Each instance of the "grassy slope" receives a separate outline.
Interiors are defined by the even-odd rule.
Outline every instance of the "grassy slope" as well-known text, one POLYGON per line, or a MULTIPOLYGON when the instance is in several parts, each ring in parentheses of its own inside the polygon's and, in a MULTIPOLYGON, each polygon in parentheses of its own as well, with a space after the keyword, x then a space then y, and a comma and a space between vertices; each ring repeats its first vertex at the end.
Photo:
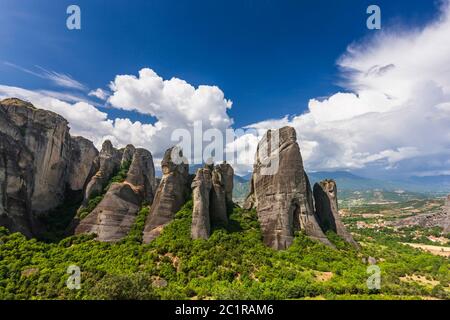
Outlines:
POLYGON ((388 239, 384 241, 359 238, 364 244, 362 251, 357 252, 348 247, 334 235, 329 235, 339 249, 334 250, 312 241, 300 233, 289 250, 276 252, 263 245, 255 212, 234 208, 228 230, 216 229, 209 240, 190 240, 192 202, 188 202, 177 214, 175 220, 165 228, 161 236, 149 245, 142 245, 140 237, 148 210, 142 210, 129 236, 118 244, 99 243, 88 236, 78 236, 65 239, 58 243, 50 244, 26 239, 20 234, 8 234, 5 229, 0 229, 0 299, 86 299, 91 298, 114 299, 200 299, 210 298, 229 299, 296 299, 309 298, 350 299, 354 298, 381 299, 397 297, 431 296, 449 298, 443 288, 450 280, 448 260, 404 246, 388 239), (370 256, 381 259, 382 280, 380 292, 370 292, 366 287, 367 273, 362 258, 370 256), (69 275, 65 272, 69 265, 78 265, 82 270, 81 290, 68 290, 65 283, 69 275), (420 274, 441 282, 433 288, 401 281, 400 277, 407 274, 420 274), (150 284, 156 279, 167 281, 167 286, 156 288, 150 284), (331 279, 323 279, 324 272, 332 275, 331 279))

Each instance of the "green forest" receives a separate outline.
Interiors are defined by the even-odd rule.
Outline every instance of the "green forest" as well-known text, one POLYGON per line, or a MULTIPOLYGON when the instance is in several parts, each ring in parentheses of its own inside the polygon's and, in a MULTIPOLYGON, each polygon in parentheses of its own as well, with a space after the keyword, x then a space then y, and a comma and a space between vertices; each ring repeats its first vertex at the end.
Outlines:
POLYGON ((326 234, 335 245, 334 249, 313 241, 301 233, 297 234, 293 245, 286 251, 275 251, 263 244, 256 212, 243 210, 236 205, 230 215, 230 222, 227 228, 215 228, 209 240, 191 240, 192 201, 188 201, 158 238, 148 245, 142 244, 142 233, 148 209, 141 209, 129 235, 119 243, 104 243, 96 241, 93 235, 74 236, 57 241, 45 242, 34 239, 28 240, 19 233, 10 234, 5 228, 0 228, 0 299, 427 299, 431 298, 450 299, 448 288, 450 277, 448 258, 437 256, 403 245, 388 235, 355 234, 355 238, 363 247, 358 252, 332 233, 326 234), (381 271, 381 289, 369 290, 366 281, 370 275, 367 271, 367 257, 374 257, 381 271), (70 290, 65 283, 71 275, 67 272, 70 265, 78 266, 81 271, 81 288, 70 290), (430 280, 427 284, 401 280, 410 275, 420 276, 430 280))

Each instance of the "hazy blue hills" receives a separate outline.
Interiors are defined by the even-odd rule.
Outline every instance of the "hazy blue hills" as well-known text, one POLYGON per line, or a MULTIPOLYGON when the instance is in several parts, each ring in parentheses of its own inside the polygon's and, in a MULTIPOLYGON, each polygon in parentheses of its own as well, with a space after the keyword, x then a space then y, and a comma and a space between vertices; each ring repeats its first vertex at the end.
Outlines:
MULTIPOLYGON (((318 172, 309 172, 308 175, 312 186, 317 182, 326 179, 333 179, 337 182, 340 199, 354 199, 356 195, 365 202, 370 201, 377 201, 377 199, 389 199, 389 201, 396 201, 409 200, 412 198, 422 198, 432 196, 442 196, 450 194, 450 175, 424 176, 425 177, 414 176, 402 179, 392 180, 370 179, 372 178, 363 177, 347 171, 322 171, 318 172)), ((233 194, 235 201, 242 202, 249 192, 249 182, 251 178, 251 173, 244 176, 239 176, 235 175, 233 194)), ((190 173, 194 174, 203 165, 194 165, 190 167, 190 173)), ((156 173, 160 176, 160 172, 156 173)))
MULTIPOLYGON (((450 176, 446 175, 422 177, 411 177, 400 180, 379 180, 362 177, 346 171, 333 171, 331 172, 312 172, 308 173, 309 178, 312 186, 317 182, 326 179, 333 179, 337 182, 339 195, 341 199, 353 199, 357 198, 364 202, 377 201, 398 201, 409 200, 413 198, 422 198, 430 196, 438 196, 445 195, 450 193, 450 176)), ((234 183, 235 188, 233 193, 236 200, 241 201, 245 198, 249 191, 249 181, 252 175, 248 175, 243 177, 235 176, 234 183)))
POLYGON ((402 191, 415 193, 436 194, 446 194, 450 193, 450 176, 448 175, 421 177, 415 176, 403 179, 393 180, 381 180, 362 177, 346 171, 337 171, 333 172, 313 172, 308 174, 312 185, 313 184, 318 181, 328 178, 336 180, 339 190, 356 191, 374 190, 383 191, 391 191, 401 193, 402 191))

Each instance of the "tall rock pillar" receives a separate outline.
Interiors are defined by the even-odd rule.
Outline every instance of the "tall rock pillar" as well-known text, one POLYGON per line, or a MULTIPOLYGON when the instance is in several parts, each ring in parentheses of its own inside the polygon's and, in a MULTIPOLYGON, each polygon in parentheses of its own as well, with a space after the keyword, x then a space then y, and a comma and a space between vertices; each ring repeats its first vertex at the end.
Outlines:
POLYGON ((286 249, 292 244, 295 232, 302 230, 310 237, 320 241, 327 245, 332 246, 321 229, 314 215, 312 194, 308 178, 304 170, 303 163, 294 128, 290 127, 284 127, 277 130, 269 130, 258 144, 257 153, 251 183, 251 191, 243 207, 248 208, 255 207, 258 215, 263 235, 264 243, 268 246, 278 250, 286 249))
POLYGON ((314 185, 314 194, 317 218, 321 227, 324 232, 330 230, 334 232, 356 248, 360 247, 346 229, 339 215, 337 193, 337 187, 334 180, 324 180, 314 185))

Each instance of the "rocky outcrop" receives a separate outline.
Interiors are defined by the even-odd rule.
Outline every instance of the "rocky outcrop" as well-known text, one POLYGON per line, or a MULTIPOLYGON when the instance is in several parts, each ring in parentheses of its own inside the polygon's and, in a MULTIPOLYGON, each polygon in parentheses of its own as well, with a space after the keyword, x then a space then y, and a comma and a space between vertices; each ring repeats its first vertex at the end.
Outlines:
POLYGON ((13 98, 0 101, 0 132, 2 136, 2 141, 0 153, 0 183, 1 201, 0 208, 0 225, 6 226, 12 230, 18 230, 30 237, 34 232, 36 217, 44 215, 50 210, 62 204, 70 191, 82 191, 87 181, 95 170, 93 162, 97 155, 97 151, 91 142, 82 138, 74 138, 70 136, 68 123, 64 118, 52 112, 35 108, 32 104, 13 98))
POLYGON ((123 149, 122 153, 121 166, 126 166, 131 162, 135 151, 135 147, 133 145, 129 144, 123 149))
POLYGON ((234 170, 230 165, 225 162, 214 167, 214 165, 207 165, 203 168, 198 170, 195 178, 192 184, 193 196, 193 219, 191 229, 191 235, 193 239, 205 239, 209 238, 212 225, 225 227, 228 223, 228 211, 233 207, 232 196, 234 170))
POLYGON ((233 204, 232 197, 233 183, 234 171, 232 167, 225 162, 221 164, 214 167, 211 174, 212 188, 210 197, 211 201, 210 215, 211 221, 214 225, 219 226, 226 226, 228 223, 228 211, 232 208, 233 204))
POLYGON ((31 213, 31 199, 33 188, 34 175, 33 166, 33 157, 26 147, 16 140, 5 134, 0 131, 0 226, 5 226, 12 232, 20 232, 28 237, 32 236, 33 217, 31 213))
POLYGON ((223 186, 224 184, 226 200, 227 204, 231 204, 233 203, 233 199, 234 177, 234 171, 232 167, 232 166, 225 162, 223 162, 223 163, 216 166, 216 170, 220 173, 223 186))
POLYGON ((127 174, 126 183, 134 186, 134 190, 138 193, 139 197, 145 202, 151 204, 155 195, 156 189, 156 184, 155 171, 153 159, 152 154, 146 149, 139 148, 135 150, 132 159, 132 161, 127 174))
POLYGON ((103 144, 100 152, 98 157, 95 162, 95 166, 97 166, 98 170, 88 183, 85 192, 83 204, 85 206, 91 198, 102 194, 104 189, 108 182, 114 174, 114 173, 118 171, 120 167, 122 159, 122 154, 119 150, 115 149, 110 141, 106 140, 103 144))
POLYGON ((193 239, 205 239, 209 238, 211 226, 210 219, 210 195, 213 183, 211 177, 211 169, 207 167, 197 170, 196 176, 192 184, 193 209, 192 218, 191 235, 193 239))
POLYGON ((148 243, 155 239, 161 232, 164 227, 173 220, 176 212, 179 211, 188 198, 190 193, 190 184, 189 167, 185 158, 183 158, 182 152, 178 147, 174 147, 167 150, 161 163, 162 171, 163 175, 157 189, 155 197, 145 224, 143 239, 144 243, 148 243))
POLYGON ((356 248, 358 248, 358 245, 351 235, 346 229, 339 215, 337 193, 337 187, 334 180, 325 180, 315 184, 313 189, 315 202, 316 215, 319 223, 323 231, 326 232, 330 230, 334 232, 356 248))
POLYGON ((133 155, 131 164, 127 174, 126 180, 122 183, 113 183, 109 188, 102 200, 94 210, 85 218, 80 222, 75 231, 76 234, 85 233, 92 233, 96 234, 99 241, 112 242, 118 241, 124 238, 128 233, 136 218, 137 214, 143 203, 152 203, 154 195, 156 182, 152 154, 144 149, 136 149, 133 155))
POLYGON ((86 186, 88 180, 94 175, 98 168, 97 167, 95 161, 97 158, 99 153, 92 142, 82 137, 72 137, 71 140, 71 157, 69 171, 68 182, 70 190, 83 190, 86 186))
POLYGON ((32 210, 38 213, 44 212, 59 205, 63 202, 65 193, 65 186, 67 179, 67 174, 71 156, 71 140, 67 121, 61 116, 49 111, 34 108, 31 104, 22 101, 18 99, 6 99, 0 103, 5 115, 12 125, 16 126, 19 130, 20 136, 13 135, 14 139, 22 141, 28 150, 33 155, 34 161, 34 187, 32 195, 31 204, 32 210))
POLYGON ((269 130, 258 144, 256 159, 251 180, 250 193, 245 202, 244 208, 256 208, 263 235, 264 244, 277 250, 286 249, 292 244, 295 232, 302 230, 310 237, 327 245, 332 246, 321 229, 314 215, 312 193, 308 178, 304 170, 300 149, 297 143, 295 128, 290 127, 284 127, 278 130, 269 130))
POLYGON ((133 224, 140 207, 140 199, 134 191, 131 185, 125 184, 113 183, 107 193, 99 204, 87 217, 82 220, 76 228, 75 234, 96 234, 99 241, 110 242, 114 242, 120 240, 126 236, 133 224))

